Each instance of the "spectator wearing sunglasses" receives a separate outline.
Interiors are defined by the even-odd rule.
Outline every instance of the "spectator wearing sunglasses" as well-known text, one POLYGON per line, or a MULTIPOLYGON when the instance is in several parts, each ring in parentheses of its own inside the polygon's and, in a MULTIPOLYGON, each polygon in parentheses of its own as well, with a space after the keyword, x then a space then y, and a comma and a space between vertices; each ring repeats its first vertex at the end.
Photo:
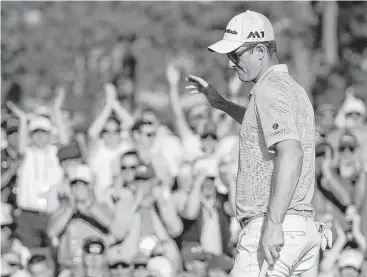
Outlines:
POLYGON ((126 195, 127 191, 126 190, 130 188, 131 183, 135 180, 137 168, 141 165, 141 162, 138 153, 132 149, 122 154, 119 160, 119 167, 120 169, 117 174, 114 178, 113 185, 109 187, 106 197, 105 203, 109 205, 110 207, 114 209, 117 202, 126 195))

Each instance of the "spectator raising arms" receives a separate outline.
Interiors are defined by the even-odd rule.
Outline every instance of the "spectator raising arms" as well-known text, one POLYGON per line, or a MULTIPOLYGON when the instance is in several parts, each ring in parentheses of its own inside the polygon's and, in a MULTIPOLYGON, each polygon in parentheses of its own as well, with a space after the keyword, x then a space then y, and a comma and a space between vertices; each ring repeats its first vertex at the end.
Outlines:
POLYGON ((32 118, 29 124, 29 133, 31 145, 27 147, 23 163, 18 172, 17 185, 17 204, 20 209, 20 213, 17 220, 18 224, 18 233, 23 243, 29 247, 44 247, 49 246, 46 231, 48 218, 47 215, 47 201, 49 192, 52 187, 59 184, 62 180, 63 176, 63 172, 57 157, 57 150, 56 146, 50 143, 50 139, 52 128, 52 124, 49 118, 42 116, 37 116, 32 118))
POLYGON ((123 141, 121 137, 121 125, 128 129, 132 122, 132 117, 118 102, 116 98, 116 88, 111 84, 109 83, 104 86, 106 97, 106 103, 103 109, 89 128, 88 133, 90 141, 90 150, 89 163, 96 176, 95 194, 98 201, 103 201, 106 190, 113 182, 113 177, 116 173, 116 165, 119 155, 131 147, 129 141, 123 141), (114 112, 118 118, 118 120, 111 118, 114 112))

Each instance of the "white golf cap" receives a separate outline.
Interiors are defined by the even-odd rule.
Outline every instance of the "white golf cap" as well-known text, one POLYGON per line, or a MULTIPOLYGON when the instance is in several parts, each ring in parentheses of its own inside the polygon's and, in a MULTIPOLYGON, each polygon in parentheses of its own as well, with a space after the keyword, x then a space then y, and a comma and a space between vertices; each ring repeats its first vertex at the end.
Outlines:
POLYGON ((349 267, 353 267, 356 269, 360 269, 363 263, 364 258, 362 253, 360 251, 353 249, 345 249, 341 254, 339 258, 338 264, 340 268, 349 267))
POLYGON ((237 15, 230 20, 225 30, 224 34, 223 39, 212 45, 208 47, 210 51, 213 51, 222 54, 226 54, 231 52, 235 50, 245 43, 248 42, 259 42, 274 41, 275 39, 274 30, 272 25, 267 17, 259 13, 248 10, 245 12, 237 15))
POLYGON ((70 182, 79 180, 84 182, 89 183, 93 181, 93 174, 89 166, 82 164, 81 165, 77 165, 71 168, 70 169, 68 172, 69 180, 70 182))
POLYGON ((30 120, 29 127, 29 131, 32 132, 36 130, 42 130, 48 132, 50 132, 52 128, 52 124, 50 120, 47 118, 43 116, 36 116, 30 120))

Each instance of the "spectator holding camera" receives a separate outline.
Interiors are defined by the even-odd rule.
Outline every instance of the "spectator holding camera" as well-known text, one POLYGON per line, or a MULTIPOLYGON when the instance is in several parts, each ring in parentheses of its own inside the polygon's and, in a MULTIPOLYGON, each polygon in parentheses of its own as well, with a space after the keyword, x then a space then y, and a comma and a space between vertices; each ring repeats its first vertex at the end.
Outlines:
POLYGON ((48 227, 48 234, 54 243, 58 250, 58 260, 60 264, 61 270, 66 269, 70 269, 76 272, 80 272, 82 259, 82 244, 87 237, 93 236, 97 236, 105 240, 109 232, 109 228, 113 215, 112 211, 106 206, 97 202, 94 196, 93 189, 93 175, 91 169, 86 165, 77 165, 68 171, 69 181, 71 194, 69 200, 62 203, 58 209, 51 215, 50 221, 48 227))

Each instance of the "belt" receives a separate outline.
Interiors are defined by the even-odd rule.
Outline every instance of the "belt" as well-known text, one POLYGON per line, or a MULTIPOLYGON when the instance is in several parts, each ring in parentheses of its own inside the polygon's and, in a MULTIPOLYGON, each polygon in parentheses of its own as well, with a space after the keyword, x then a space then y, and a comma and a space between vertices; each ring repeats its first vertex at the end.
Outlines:
MULTIPOLYGON (((315 211, 305 210, 300 211, 292 209, 290 210, 288 210, 286 216, 289 215, 297 215, 301 216, 305 218, 314 218, 315 215, 315 211)), ((264 217, 267 215, 265 214, 261 214, 250 218, 243 218, 240 222, 241 228, 243 228, 253 220, 257 219, 258 218, 264 217)))

